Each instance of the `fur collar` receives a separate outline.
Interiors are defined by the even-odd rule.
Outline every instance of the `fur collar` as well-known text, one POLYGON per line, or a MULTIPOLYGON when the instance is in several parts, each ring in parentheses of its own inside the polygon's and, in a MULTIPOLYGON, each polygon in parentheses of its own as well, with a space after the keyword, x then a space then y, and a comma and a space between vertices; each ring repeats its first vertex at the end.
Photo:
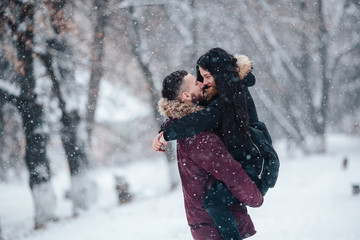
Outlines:
POLYGON ((239 70, 239 76, 242 81, 251 70, 252 66, 252 62, 247 56, 243 55, 235 55, 236 60, 237 58, 237 63, 239 70))
POLYGON ((177 100, 169 100, 165 98, 161 98, 158 103, 159 113, 163 116, 168 117, 174 119, 179 119, 188 115, 194 112, 199 111, 204 109, 204 107, 195 104, 191 102, 181 102, 177 100))

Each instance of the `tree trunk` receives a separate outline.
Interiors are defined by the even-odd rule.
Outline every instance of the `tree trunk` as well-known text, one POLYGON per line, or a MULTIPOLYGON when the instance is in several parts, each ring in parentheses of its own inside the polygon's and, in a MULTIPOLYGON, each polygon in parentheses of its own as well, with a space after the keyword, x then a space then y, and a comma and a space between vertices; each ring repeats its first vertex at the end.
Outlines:
POLYGON ((13 2, 13 5, 3 6, 8 8, 7 14, 15 16, 14 19, 5 14, 4 8, 0 10, 0 16, 7 24, 12 33, 14 41, 14 45, 17 54, 18 70, 20 74, 19 84, 21 87, 21 92, 18 97, 12 96, 8 96, 8 101, 10 101, 19 109, 22 119, 26 142, 26 148, 25 159, 27 167, 29 171, 29 184, 31 189, 35 207, 35 228, 41 227, 48 221, 54 219, 55 201, 55 195, 50 181, 51 177, 50 171, 49 160, 47 156, 47 146, 49 137, 43 122, 43 106, 37 102, 37 95, 35 91, 36 80, 34 76, 34 63, 33 59, 34 55, 33 47, 34 27, 34 12, 35 8, 32 3, 13 2))
POLYGON ((23 152, 21 151, 23 148, 22 143, 24 139, 22 136, 19 136, 22 129, 21 117, 17 112, 18 110, 4 99, 1 98, 0 103, 0 181, 7 181, 8 174, 10 170, 15 173, 17 177, 20 177, 21 170, 24 166, 23 161, 23 152))
POLYGON ((0 182, 5 182, 7 179, 7 165, 4 152, 5 148, 5 133, 4 129, 5 125, 4 114, 4 101, 1 97, 0 100, 0 182))
POLYGON ((1 217, 0 219, 0 240, 4 240, 2 232, 1 217))
MULTIPOLYGON (((49 136, 45 129, 43 121, 43 106, 36 102, 36 94, 34 94, 34 89, 35 85, 30 86, 23 86, 28 84, 22 84, 22 95, 18 104, 23 123, 23 127, 25 131, 26 146, 25 161, 30 174, 29 184, 32 191, 35 207, 35 227, 41 227, 45 222, 54 218, 55 200, 55 196, 50 181, 51 176, 50 171, 49 160, 46 153, 49 136)), ((32 57, 27 52, 25 59, 25 73, 23 82, 31 82, 35 83, 32 74, 33 70, 32 61, 32 57)))
POLYGON ((194 67, 196 63, 198 55, 198 19, 197 14, 198 14, 196 6, 195 0, 190 0, 189 3, 191 11, 192 19, 191 24, 192 42, 190 58, 190 63, 192 64, 191 69, 194 69, 194 67))
MULTIPOLYGON (((80 210, 86 210, 94 199, 94 195, 96 190, 90 180, 89 176, 89 164, 87 152, 88 150, 87 145, 87 141, 81 138, 80 135, 86 135, 84 134, 79 134, 79 130, 84 127, 81 124, 81 118, 77 110, 72 110, 69 112, 66 107, 66 103, 60 90, 60 83, 61 77, 56 77, 53 65, 53 56, 49 52, 45 55, 39 55, 48 72, 53 84, 52 90, 59 100, 59 103, 62 114, 61 121, 63 126, 61 130, 61 137, 66 156, 69 164, 72 187, 70 194, 73 204, 73 209, 74 215, 78 214, 80 210)), ((52 43, 62 45, 55 40, 54 39, 52 43)), ((63 49, 59 45, 56 49, 63 49)), ((55 65, 60 67, 60 63, 55 65)), ((58 55, 64 55, 63 53, 58 55)))
POLYGON ((73 209, 74 215, 78 214, 80 210, 84 210, 88 209, 92 202, 95 200, 94 197, 96 194, 96 188, 91 180, 89 170, 89 164, 88 157, 86 151, 86 146, 87 142, 82 141, 79 136, 78 132, 80 128, 80 117, 77 111, 73 111, 69 113, 63 112, 62 120, 63 126, 61 130, 61 137, 70 168, 70 171, 72 187, 70 195, 73 203, 73 209))
POLYGON ((320 152, 326 152, 325 145, 325 136, 327 120, 327 116, 329 99, 329 92, 331 84, 331 80, 327 77, 328 65, 328 39, 329 35, 326 26, 324 18, 322 0, 317 0, 317 11, 318 17, 317 15, 318 25, 318 40, 320 44, 319 51, 321 67, 321 72, 322 88, 321 90, 322 96, 318 114, 317 117, 317 123, 314 127, 315 134, 314 141, 315 151, 320 152))
POLYGON ((94 3, 93 3, 96 15, 94 22, 95 26, 94 31, 94 37, 92 47, 91 72, 90 80, 89 82, 88 101, 86 111, 86 117, 88 137, 90 146, 91 146, 91 138, 93 130, 96 109, 99 90, 100 81, 103 76, 104 69, 103 65, 104 47, 105 27, 107 23, 108 18, 105 12, 107 8, 108 0, 94 0, 94 3))
POLYGON ((64 15, 67 0, 58 2, 51 2, 46 5, 51 12, 51 25, 57 37, 47 40, 47 48, 45 54, 39 55, 48 73, 53 84, 52 89, 59 102, 59 106, 62 112, 61 123, 62 121, 61 137, 63 145, 67 158, 70 170, 71 180, 71 188, 70 195, 73 205, 73 212, 75 216, 82 210, 86 210, 95 199, 97 192, 95 183, 91 180, 89 170, 90 164, 88 152, 89 152, 88 141, 86 130, 86 125, 84 120, 79 113, 79 109, 75 108, 71 109, 66 102, 76 101, 75 97, 78 93, 69 88, 69 84, 75 84, 74 70, 75 66, 72 62, 72 49, 67 40, 68 35, 67 18, 72 14, 64 15), (70 94, 65 98, 62 89, 67 89, 70 94), (60 86, 65 81, 67 85, 60 86))

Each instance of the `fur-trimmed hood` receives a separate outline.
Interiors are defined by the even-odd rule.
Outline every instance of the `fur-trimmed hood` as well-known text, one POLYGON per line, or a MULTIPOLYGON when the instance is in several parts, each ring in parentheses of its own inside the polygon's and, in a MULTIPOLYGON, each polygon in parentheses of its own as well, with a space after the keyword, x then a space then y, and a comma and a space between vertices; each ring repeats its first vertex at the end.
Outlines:
POLYGON ((169 100, 165 98, 161 98, 158 103, 159 113, 163 116, 168 117, 174 119, 179 119, 188 115, 194 112, 199 111, 204 109, 204 107, 195 104, 191 102, 181 102, 177 100, 169 100))
POLYGON ((239 76, 242 81, 251 70, 252 68, 252 62, 248 57, 244 55, 240 55, 236 54, 235 57, 237 59, 237 63, 239 70, 239 76))

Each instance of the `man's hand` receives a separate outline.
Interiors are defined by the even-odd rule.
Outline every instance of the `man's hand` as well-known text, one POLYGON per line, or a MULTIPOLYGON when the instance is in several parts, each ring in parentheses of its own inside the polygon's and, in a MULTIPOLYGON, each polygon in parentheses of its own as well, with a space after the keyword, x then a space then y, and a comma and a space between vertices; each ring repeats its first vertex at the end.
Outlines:
POLYGON ((152 147, 154 151, 162 152, 166 152, 165 151, 167 145, 167 141, 164 139, 163 135, 163 132, 160 132, 157 136, 153 138, 152 147))

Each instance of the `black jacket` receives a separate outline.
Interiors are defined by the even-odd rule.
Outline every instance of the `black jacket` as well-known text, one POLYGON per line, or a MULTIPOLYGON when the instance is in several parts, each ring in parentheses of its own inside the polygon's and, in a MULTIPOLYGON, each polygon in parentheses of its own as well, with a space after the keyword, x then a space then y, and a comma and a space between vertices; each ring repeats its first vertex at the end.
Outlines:
MULTIPOLYGON (((223 140, 225 132, 223 134, 221 124, 222 118, 222 107, 219 100, 221 99, 217 98, 211 102, 204 110, 196 112, 175 121, 168 125, 163 129, 164 133, 164 137, 166 141, 182 139, 207 131, 212 131, 218 134, 223 140)), ((259 158, 257 150, 251 151, 244 149, 251 149, 251 147, 244 147, 245 144, 252 144, 245 142, 249 140, 241 139, 237 134, 232 134, 230 137, 229 146, 226 146, 234 159, 242 163, 244 169, 252 179, 260 174, 262 170, 262 160, 259 158)), ((247 99, 247 107, 249 118, 249 122, 258 122, 258 118, 256 108, 248 87, 255 85, 255 78, 250 72, 247 77, 241 81, 244 87, 247 99)), ((237 128, 234 122, 234 129, 237 128)))
MULTIPOLYGON (((241 163, 243 168, 252 180, 256 183, 264 196, 269 187, 274 187, 278 175, 279 167, 279 160, 275 150, 273 149, 270 135, 264 123, 259 121, 255 104, 249 91, 248 87, 255 85, 255 76, 250 72, 242 82, 246 94, 247 102, 247 107, 250 126, 251 142, 247 139, 245 140, 235 134, 231 134, 229 144, 226 146, 233 158, 241 163), (248 147, 251 143, 251 148, 248 147), (244 147, 247 143, 247 147, 244 147)), ((222 107, 220 103, 220 99, 216 98, 204 109, 167 124, 166 127, 161 129, 164 133, 164 137, 166 141, 182 139, 193 136, 206 131, 212 131, 218 134, 224 140, 224 135, 221 124, 222 120, 222 107)), ((233 128, 237 129, 235 122, 233 128)))

